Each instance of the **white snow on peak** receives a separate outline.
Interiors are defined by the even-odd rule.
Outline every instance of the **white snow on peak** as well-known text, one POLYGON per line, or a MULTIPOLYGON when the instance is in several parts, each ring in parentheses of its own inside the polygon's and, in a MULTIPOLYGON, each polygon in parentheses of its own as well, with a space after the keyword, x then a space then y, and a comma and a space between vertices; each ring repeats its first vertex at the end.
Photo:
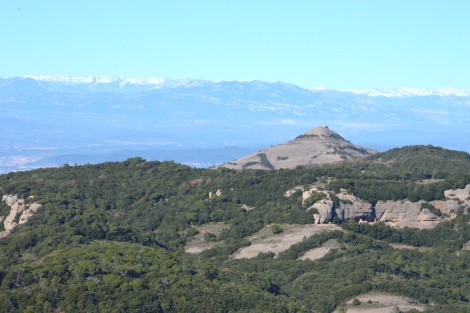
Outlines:
POLYGON ((375 97, 377 96, 390 97, 402 97, 425 96, 470 96, 470 90, 463 90, 446 87, 434 90, 420 89, 416 88, 403 87, 399 88, 376 88, 364 90, 343 90, 346 92, 351 92, 357 94, 362 94, 375 97))
POLYGON ((122 87, 128 84, 139 85, 150 85, 155 87, 159 87, 165 83, 168 79, 160 78, 128 78, 112 76, 94 77, 96 76, 69 76, 63 75, 41 76, 27 75, 22 77, 26 78, 30 78, 35 80, 59 83, 72 84, 118 84, 122 87))
POLYGON ((329 89, 323 86, 315 86, 317 87, 309 88, 308 88, 309 90, 318 91, 322 91, 329 90, 329 89))
MULTIPOLYGON (((232 80, 212 81, 200 80, 188 78, 175 79, 157 78, 153 77, 147 78, 129 78, 114 76, 105 76, 101 77, 91 76, 75 76, 59 75, 43 76, 27 75, 22 78, 29 78, 40 81, 74 85, 77 84, 94 85, 107 84, 113 84, 120 87, 136 85, 152 89, 166 87, 172 88, 181 87, 201 87, 207 84, 221 82, 256 82, 256 80, 232 80)), ((446 87, 434 90, 404 87, 398 88, 374 88, 363 90, 337 90, 343 92, 347 92, 366 95, 374 97, 380 96, 385 97, 403 97, 426 96, 470 96, 470 90, 455 89, 450 87, 446 87)), ((316 91, 333 90, 322 86, 318 86, 307 90, 316 91)))
POLYGON ((26 75, 21 77, 26 78, 30 78, 35 80, 51 82, 69 83, 72 84, 87 84, 94 83, 95 81, 95 77, 91 76, 78 77, 61 75, 57 75, 47 76, 41 75, 37 76, 33 75, 26 75))

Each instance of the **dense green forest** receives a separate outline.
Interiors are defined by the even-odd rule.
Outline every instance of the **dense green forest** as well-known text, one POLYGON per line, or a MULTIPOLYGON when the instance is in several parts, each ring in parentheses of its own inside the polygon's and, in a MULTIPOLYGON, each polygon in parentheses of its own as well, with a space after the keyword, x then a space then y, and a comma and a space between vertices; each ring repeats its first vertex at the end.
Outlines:
MULTIPOLYGON (((306 238, 275 257, 273 253, 262 253, 252 259, 234 259, 231 254, 251 243, 246 238, 270 224, 313 224, 312 212, 305 211, 300 190, 288 198, 283 195, 288 189, 317 183, 334 192, 344 188, 372 204, 380 200, 444 200, 444 190, 462 188, 470 183, 470 154, 429 146, 409 146, 349 162, 322 166, 300 167, 290 170, 265 171, 261 170, 197 169, 172 162, 147 161, 138 157, 121 162, 44 169, 0 175, 0 195, 11 194, 43 205, 25 224, 17 226, 6 238, 0 238, 0 312, 328 312, 344 309, 347 301, 363 293, 377 291, 406 296, 425 306, 428 312, 470 312, 470 251, 461 249, 470 239, 469 217, 459 212, 457 218, 442 223, 434 229, 394 229, 382 223, 359 224, 352 220, 340 224, 343 231, 323 232, 306 238), (184 246, 196 233, 194 226, 220 221, 230 226, 217 235, 205 237, 218 245, 199 254, 185 253, 184 246), (316 261, 298 259, 307 251, 333 239, 341 245, 316 261), (392 248, 395 243, 431 248, 418 250, 392 248), (208 197, 220 189, 221 196, 208 197), (243 205, 256 208, 248 211, 243 205)), ((8 216, 10 208, 2 201, 0 216, 8 216)))

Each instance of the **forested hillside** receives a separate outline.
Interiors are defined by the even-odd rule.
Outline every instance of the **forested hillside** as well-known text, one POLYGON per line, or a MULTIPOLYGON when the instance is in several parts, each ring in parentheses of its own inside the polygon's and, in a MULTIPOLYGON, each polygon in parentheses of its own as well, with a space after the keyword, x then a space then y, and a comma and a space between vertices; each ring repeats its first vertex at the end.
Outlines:
MULTIPOLYGON (((368 292, 383 292, 408 297, 430 312, 468 312, 470 296, 470 251, 465 248, 470 240, 470 218, 463 209, 433 229, 391 228, 383 223, 361 224, 351 219, 340 224, 342 230, 316 233, 279 254, 263 253, 252 259, 235 259, 232 254, 251 244, 247 238, 270 225, 274 236, 281 233, 286 224, 313 224, 312 211, 306 211, 300 189, 287 198, 284 193, 297 187, 317 184, 326 190, 340 191, 344 189, 371 203, 381 200, 445 200, 444 190, 463 188, 470 183, 470 154, 429 146, 411 146, 344 163, 273 171, 265 170, 196 169, 171 162, 148 162, 138 157, 121 162, 44 169, 0 175, 0 195, 16 195, 29 203, 39 203, 43 206, 25 223, 16 227, 0 241, 0 312, 319 312, 346 311, 350 306, 367 307, 375 304, 346 302, 368 292), (215 246, 198 254, 185 253, 185 245, 198 234, 197 227, 212 223, 227 225, 219 234, 206 233, 203 238, 215 246), (337 241, 337 247, 315 261, 298 259, 307 252, 332 240, 337 241), (398 249, 396 244, 413 246, 417 249, 398 249)), ((2 201, 0 216, 7 216, 11 208, 2 201)))

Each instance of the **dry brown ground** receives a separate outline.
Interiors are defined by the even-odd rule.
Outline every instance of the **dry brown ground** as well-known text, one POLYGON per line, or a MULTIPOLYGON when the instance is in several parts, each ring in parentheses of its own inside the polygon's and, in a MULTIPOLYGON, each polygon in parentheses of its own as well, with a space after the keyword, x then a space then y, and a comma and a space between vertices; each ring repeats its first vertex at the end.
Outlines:
POLYGON ((403 228, 405 227, 423 229, 430 229, 435 228, 438 224, 442 222, 442 220, 440 221, 411 221, 391 222, 385 222, 385 224, 391 227, 396 228, 403 228))
POLYGON ((398 249, 410 249, 420 251, 420 252, 427 251, 431 250, 433 248, 427 247, 419 247, 410 245, 402 244, 390 244, 393 248, 398 249))
POLYGON ((342 230, 340 227, 334 224, 313 224, 303 225, 283 224, 279 226, 284 230, 281 234, 274 235, 271 230, 271 226, 266 226, 261 230, 247 239, 253 244, 249 246, 241 249, 233 255, 237 259, 246 258, 254 258, 260 253, 272 252, 276 254, 286 250, 291 246, 303 240, 303 238, 307 238, 317 233, 324 231, 342 230))
POLYGON ((462 250, 470 250, 470 241, 466 243, 465 243, 462 248, 462 250))
MULTIPOLYGON (((397 306, 401 311, 408 311, 412 309, 415 309, 422 312, 425 308, 425 306, 417 303, 407 298, 390 294, 382 293, 373 293, 369 294, 365 294, 355 297, 362 303, 357 306, 352 306, 353 299, 349 300, 345 311, 342 312, 351 313, 359 313, 363 312, 368 313, 389 313, 394 312, 397 306), (370 299, 371 303, 367 303, 370 299)), ((335 313, 339 313, 340 311, 336 309, 335 313)))
POLYGON ((335 249, 340 248, 340 244, 336 239, 332 239, 327 241, 320 247, 316 248, 315 248, 308 251, 302 256, 298 259, 302 260, 306 260, 306 259, 310 260, 314 260, 319 259, 326 255, 331 249, 335 249))
POLYGON ((198 226, 192 226, 200 232, 195 235, 192 239, 188 241, 185 247, 185 252, 193 254, 197 254, 203 252, 201 251, 207 250, 215 246, 218 243, 206 242, 203 237, 204 233, 208 232, 212 233, 217 236, 219 236, 223 229, 231 228, 230 226, 224 223, 209 223, 211 224, 206 224, 198 226))

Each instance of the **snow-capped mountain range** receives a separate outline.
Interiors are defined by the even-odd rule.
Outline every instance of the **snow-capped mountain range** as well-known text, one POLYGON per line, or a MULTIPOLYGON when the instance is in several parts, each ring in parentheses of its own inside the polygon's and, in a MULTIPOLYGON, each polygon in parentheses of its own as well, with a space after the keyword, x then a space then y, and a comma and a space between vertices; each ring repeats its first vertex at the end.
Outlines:
POLYGON ((341 91, 318 88, 307 89, 283 82, 245 81, 210 81, 189 79, 46 76, 27 76, 0 79, 0 172, 33 167, 118 160, 138 154, 149 159, 172 159, 193 165, 206 166, 227 162, 246 154, 248 150, 255 151, 290 140, 316 126, 328 126, 340 133, 348 140, 364 147, 380 150, 411 144, 432 144, 454 149, 470 151, 470 91, 445 88, 432 91, 412 88, 374 89, 363 91, 341 91))
MULTIPOLYGON (((119 86, 121 88, 131 85, 138 85, 149 89, 167 87, 180 87, 185 86, 190 87, 196 85, 204 85, 212 82, 210 81, 200 80, 187 78, 179 79, 158 78, 154 77, 146 78, 131 78, 112 76, 97 77, 95 76, 68 76, 64 75, 42 76, 26 75, 18 78, 29 78, 38 81, 50 82, 55 83, 73 85, 90 85, 111 84, 119 86)), ((376 97, 378 96, 391 97, 435 96, 470 96, 470 90, 464 90, 446 87, 433 90, 405 87, 397 88, 374 88, 363 90, 339 90, 341 91, 348 92, 376 97)), ((308 88, 313 91, 323 91, 327 90, 334 91, 323 87, 308 88)), ((243 82, 250 82, 249 80, 243 82)))
POLYGON ((466 97, 470 96, 470 90, 465 90, 455 89, 450 87, 446 87, 434 90, 421 89, 415 88, 401 87, 403 88, 376 88, 364 90, 345 90, 348 92, 359 94, 363 94, 375 97, 379 96, 390 97, 403 97, 426 96, 459 96, 466 97))
POLYGON ((28 78, 39 81, 44 81, 49 82, 69 84, 108 84, 110 83, 117 84, 122 87, 128 84, 145 85, 159 87, 165 83, 168 79, 160 78, 128 78, 112 76, 99 77, 93 76, 68 76, 64 75, 42 76, 26 75, 19 78, 28 78))

